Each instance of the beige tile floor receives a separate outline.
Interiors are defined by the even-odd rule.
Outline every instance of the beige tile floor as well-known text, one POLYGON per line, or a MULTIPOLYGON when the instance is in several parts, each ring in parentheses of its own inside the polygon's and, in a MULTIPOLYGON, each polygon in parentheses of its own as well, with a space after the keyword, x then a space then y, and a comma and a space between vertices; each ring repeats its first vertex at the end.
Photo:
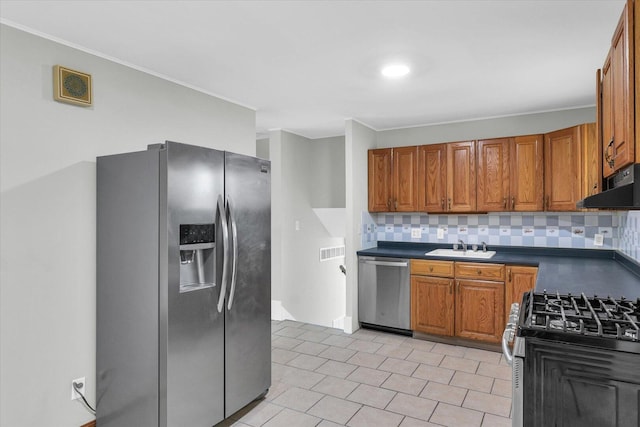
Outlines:
POLYGON ((272 321, 272 386, 265 398, 248 406, 218 426, 250 427, 303 427, 307 426, 396 427, 444 426, 461 427, 492 427, 511 426, 511 370, 500 353, 425 341, 382 332, 361 329, 350 335, 339 330, 291 321, 272 321))

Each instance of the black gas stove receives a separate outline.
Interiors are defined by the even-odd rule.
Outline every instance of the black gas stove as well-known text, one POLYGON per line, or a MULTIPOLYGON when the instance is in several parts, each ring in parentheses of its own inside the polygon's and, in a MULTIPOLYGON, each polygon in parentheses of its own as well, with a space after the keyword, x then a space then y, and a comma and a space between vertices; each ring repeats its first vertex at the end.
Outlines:
POLYGON ((533 337, 630 352, 640 354, 640 299, 632 300, 623 297, 616 299, 609 297, 587 296, 583 293, 578 295, 551 293, 526 293, 520 311, 517 335, 524 337, 533 337))
POLYGON ((524 294, 521 305, 514 304, 503 337, 503 349, 506 359, 513 364, 513 398, 512 419, 514 427, 545 427, 604 426, 619 427, 640 425, 640 298, 633 299, 578 295, 528 292, 524 294), (507 343, 515 337, 512 353, 507 343))

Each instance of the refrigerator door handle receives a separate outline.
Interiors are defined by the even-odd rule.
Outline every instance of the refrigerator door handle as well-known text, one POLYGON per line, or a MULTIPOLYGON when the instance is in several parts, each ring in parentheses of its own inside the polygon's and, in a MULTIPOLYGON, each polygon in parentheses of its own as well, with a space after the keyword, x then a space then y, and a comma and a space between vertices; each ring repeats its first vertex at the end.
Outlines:
POLYGON ((227 197, 227 208, 229 216, 233 249, 232 268, 231 284, 231 288, 227 306, 228 310, 231 310, 235 294, 237 274, 238 243, 237 226, 234 214, 234 210, 232 201, 228 195, 227 197))
POLYGON ((221 228, 223 236, 223 247, 222 278, 220 284, 220 293, 217 308, 219 314, 223 310, 226 293, 226 287, 228 271, 227 267, 229 255, 229 239, 228 226, 225 212, 224 202, 221 194, 218 199, 216 214, 216 221, 220 221, 221 228))

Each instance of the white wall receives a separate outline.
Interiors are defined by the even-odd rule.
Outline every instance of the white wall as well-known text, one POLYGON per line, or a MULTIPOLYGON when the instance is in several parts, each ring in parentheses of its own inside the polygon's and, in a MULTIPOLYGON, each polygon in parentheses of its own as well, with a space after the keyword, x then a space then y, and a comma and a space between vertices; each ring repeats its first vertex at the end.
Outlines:
POLYGON ((314 139, 310 147, 310 155, 313 160, 311 163, 311 175, 315 178, 311 188, 311 201, 312 207, 319 208, 344 208, 346 191, 345 186, 345 137, 335 137, 318 139, 314 139))
POLYGON ((541 133, 545 133, 584 123, 595 122, 596 112, 594 107, 583 108, 534 114, 511 116, 498 118, 407 128, 382 131, 377 132, 377 146, 381 148, 388 147, 418 145, 488 138, 503 137, 541 133))
MULTIPOLYGON (((319 262, 319 249, 343 244, 344 238, 330 236, 312 210, 314 195, 319 185, 318 171, 344 174, 344 165, 337 165, 326 162, 332 155, 316 157, 316 153, 333 148, 329 146, 321 148, 315 146, 323 143, 283 131, 271 131, 270 136, 270 156, 272 163, 272 235, 277 238, 272 241, 272 316, 276 319, 289 318, 318 325, 333 326, 335 321, 341 322, 345 313, 345 278, 338 267, 344 260, 338 259, 319 262), (294 225, 299 222, 299 231, 294 225)), ((325 188, 322 193, 333 193, 325 188)), ((328 200, 334 199, 330 194, 328 200)))
POLYGON ((346 209, 347 215, 346 226, 347 230, 346 239, 346 267, 347 271, 346 294, 346 313, 344 331, 350 333, 358 329, 358 314, 357 271, 358 265, 356 251, 361 249, 361 238, 362 228, 361 223, 362 213, 368 211, 368 177, 367 150, 371 149, 376 147, 376 131, 352 119, 348 119, 345 124, 346 194, 346 209))
POLYGON ((254 155, 255 151, 255 115, 253 111, 2 25, 0 32, 0 180, 1 187, 0 226, 0 280, 0 425, 8 427, 39 426, 78 426, 94 418, 76 401, 70 401, 70 380, 86 375, 89 401, 95 404, 95 158, 102 155, 146 149, 147 144, 171 140, 254 155), (55 63, 92 74, 94 81, 94 107, 84 108, 56 102, 52 100, 52 67, 55 63))

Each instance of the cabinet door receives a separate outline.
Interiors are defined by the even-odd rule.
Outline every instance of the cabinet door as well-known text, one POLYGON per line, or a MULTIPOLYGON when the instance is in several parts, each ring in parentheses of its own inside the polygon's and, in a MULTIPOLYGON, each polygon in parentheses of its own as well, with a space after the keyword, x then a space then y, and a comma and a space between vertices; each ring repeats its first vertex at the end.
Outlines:
POLYGON ((543 211, 543 135, 528 135, 524 136, 515 137, 510 150, 511 177, 510 190, 510 211, 543 211))
POLYGON ((368 207, 370 212, 387 212, 391 210, 391 187, 392 149, 375 149, 368 151, 368 207))
POLYGON ((434 144, 432 145, 424 145, 418 147, 418 177, 417 181, 418 193, 418 211, 429 212, 444 212, 446 207, 446 144, 434 144))
POLYGON ((403 212, 415 212, 417 205, 417 146, 407 147, 394 148, 392 151, 393 164, 392 171, 392 210, 403 212))
POLYGON ((467 280, 456 280, 455 303, 455 332, 456 336, 493 343, 499 343, 505 326, 504 315, 504 282, 498 282, 467 280))
POLYGON ((477 211, 506 211, 510 210, 510 185, 509 150, 511 143, 511 138, 500 138, 502 139, 481 140, 477 141, 477 211))
POLYGON ((582 175, 581 171, 582 155, 578 126, 549 133, 545 135, 544 155, 545 159, 545 211, 576 211, 576 202, 582 198, 582 175))
POLYGON ((447 150, 447 211, 452 212, 471 212, 476 211, 476 178, 475 155, 475 141, 451 143, 446 144, 447 150))
POLYGON ((634 149, 634 96, 633 65, 632 14, 633 2, 628 0, 613 36, 612 43, 611 63, 612 73, 613 117, 613 132, 614 142, 613 147, 614 169, 617 170, 629 164, 633 163, 635 154, 634 149))
POLYGON ((510 311, 511 303, 517 303, 521 304, 522 300, 522 296, 524 293, 534 289, 536 281, 538 267, 516 266, 507 266, 507 281, 505 287, 505 320, 507 319, 510 311))
POLYGON ((424 276, 412 276, 411 281, 411 330, 438 335, 452 336, 454 331, 454 308, 453 279, 440 278, 424 276))

